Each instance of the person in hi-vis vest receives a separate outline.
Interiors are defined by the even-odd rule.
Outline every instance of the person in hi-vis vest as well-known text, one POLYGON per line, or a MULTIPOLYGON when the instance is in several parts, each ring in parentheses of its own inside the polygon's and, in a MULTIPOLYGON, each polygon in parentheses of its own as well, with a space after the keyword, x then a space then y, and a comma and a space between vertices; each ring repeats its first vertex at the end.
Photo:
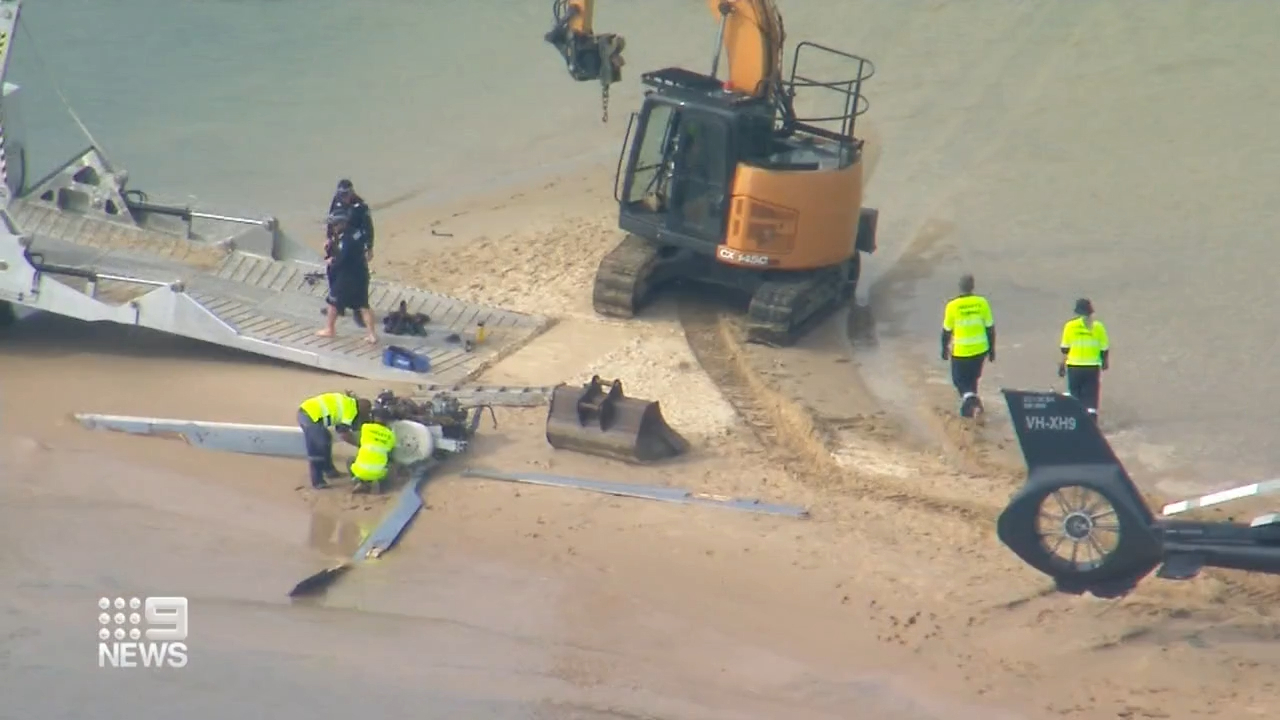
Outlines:
POLYGON ((1058 375, 1067 379, 1068 393, 1079 400, 1086 410, 1096 421, 1100 399, 1100 374, 1109 368, 1109 336, 1102 322, 1094 319, 1094 309, 1089 299, 1081 298, 1075 304, 1075 317, 1064 325, 1060 346, 1063 357, 1058 369, 1058 375))
POLYGON ((337 478, 342 474, 334 465, 332 455, 332 433, 337 433, 346 443, 355 444, 353 430, 362 415, 369 412, 371 404, 368 400, 357 398, 347 393, 331 392, 309 398, 300 405, 297 414, 298 423, 302 431, 309 462, 311 486, 317 489, 327 487, 327 479, 337 478))
POLYGON ((972 275, 967 274, 961 277, 959 285, 960 294, 947 303, 944 310, 941 338, 941 359, 950 361, 952 381, 960 400, 960 416, 968 418, 980 414, 983 410, 978 388, 985 361, 995 362, 995 348, 996 336, 994 319, 989 302, 985 297, 975 294, 976 281, 972 275))
POLYGON ((359 449, 350 467, 351 473, 356 482, 352 492, 381 492, 383 481, 388 475, 391 456, 397 443, 394 431, 389 426, 391 421, 389 413, 384 408, 374 408, 371 412, 369 418, 361 423, 359 429, 359 449))

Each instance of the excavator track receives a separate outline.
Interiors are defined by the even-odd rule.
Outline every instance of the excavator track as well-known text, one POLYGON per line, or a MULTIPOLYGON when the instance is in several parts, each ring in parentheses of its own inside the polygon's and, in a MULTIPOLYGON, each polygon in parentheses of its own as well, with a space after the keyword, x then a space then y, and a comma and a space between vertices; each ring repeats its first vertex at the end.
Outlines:
MULTIPOLYGON (((778 347, 788 347, 839 304, 851 298, 858 278, 859 262, 856 254, 847 265, 808 272, 791 274, 756 285, 749 308, 746 325, 748 341, 778 347)), ((593 307, 602 316, 623 319, 632 318, 649 300, 654 289, 668 281, 684 275, 699 276, 695 258, 685 251, 663 246, 630 233, 600 262, 593 291, 593 307)))
POLYGON ((646 301, 654 285, 656 271, 662 266, 662 250, 659 246, 640 237, 628 234, 621 242, 602 259, 597 272, 593 293, 593 307, 598 314, 608 317, 625 319, 632 318, 646 301))
POLYGON ((746 327, 748 341, 775 347, 791 346, 804 332, 821 319, 843 299, 847 298, 850 285, 841 271, 837 268, 813 272, 802 277, 766 281, 754 292, 748 311, 746 327))

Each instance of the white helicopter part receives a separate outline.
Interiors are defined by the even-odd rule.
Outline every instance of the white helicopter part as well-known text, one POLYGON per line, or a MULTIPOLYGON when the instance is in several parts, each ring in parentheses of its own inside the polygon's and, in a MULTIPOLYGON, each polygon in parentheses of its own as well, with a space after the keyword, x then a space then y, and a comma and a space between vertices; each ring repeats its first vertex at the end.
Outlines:
POLYGON ((431 458, 437 448, 436 437, 431 428, 420 423, 408 420, 401 420, 390 423, 390 427, 396 435, 396 447, 391 456, 392 462, 399 465, 412 465, 431 458))

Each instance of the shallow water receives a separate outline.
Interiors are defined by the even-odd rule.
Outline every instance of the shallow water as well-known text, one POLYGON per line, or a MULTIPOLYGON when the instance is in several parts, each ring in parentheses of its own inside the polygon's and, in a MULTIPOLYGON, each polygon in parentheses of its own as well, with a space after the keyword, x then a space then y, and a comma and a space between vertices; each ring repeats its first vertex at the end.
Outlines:
MULTIPOLYGON (((1280 53, 1272 39, 1280 25, 1280 8, 1264 3, 1181 2, 1033 4, 1007 2, 896 4, 906 22, 883 34, 868 34, 862 46, 880 65, 869 124, 881 146, 869 195, 881 209, 881 252, 867 266, 882 342, 936 363, 941 310, 963 272, 973 272, 994 304, 999 331, 1000 357, 984 379, 984 388, 1055 386, 1059 335, 1077 297, 1089 297, 1111 332, 1113 367, 1103 380, 1103 420, 1124 460, 1139 465, 1145 479, 1177 478, 1175 493, 1277 475, 1280 447, 1272 441, 1277 420, 1266 390, 1280 383, 1270 323, 1279 217, 1271 200, 1280 184, 1280 144, 1270 129, 1280 95, 1268 76, 1280 53)), ((888 9, 867 18, 888 21, 888 9)))
MULTIPOLYGON (((514 182, 578 162, 613 157, 638 91, 634 76, 616 93, 614 121, 602 126, 598 84, 571 82, 557 53, 541 39, 551 23, 551 2, 515 2, 502 12, 469 3, 381 1, 361 2, 134 0, 107 4, 85 0, 28 3, 9 75, 27 94, 23 107, 37 177, 87 144, 49 84, 52 76, 92 133, 118 164, 130 170, 134 186, 183 203, 189 194, 206 206, 274 213, 286 220, 316 222, 338 177, 350 177, 375 206, 408 195, 428 202, 470 192, 496 181, 514 182)), ((659 58, 659 48, 708 46, 714 30, 700 5, 672 0, 656 0, 644 4, 615 2, 598 12, 600 28, 617 27, 630 36, 633 68, 686 60, 687 52, 659 58), (675 23, 640 22, 646 12, 670 12, 675 23)))
POLYGON ((152 470, 98 452, 10 437, 0 454, 8 471, 0 489, 0 561, 8 590, 1 596, 0 718, 171 717, 213 718, 266 709, 301 717, 337 718, 359 713, 410 713, 423 718, 633 718, 754 720, 774 717, 919 719, 989 717, 921 700, 898 678, 818 667, 722 632, 684 612, 605 592, 583 578, 468 552, 429 524, 449 521, 428 511, 395 554, 347 574, 322 600, 291 605, 284 596, 289 584, 329 562, 314 549, 312 518, 299 508, 257 501, 197 476, 152 470), (191 604, 186 668, 101 668, 95 656, 99 597, 183 594, 191 604))

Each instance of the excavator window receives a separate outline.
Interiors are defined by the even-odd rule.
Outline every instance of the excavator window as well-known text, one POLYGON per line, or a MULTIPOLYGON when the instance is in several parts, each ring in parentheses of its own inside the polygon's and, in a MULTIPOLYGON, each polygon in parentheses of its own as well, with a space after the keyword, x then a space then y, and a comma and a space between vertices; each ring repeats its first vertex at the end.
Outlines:
POLYGON ((687 106, 682 107, 660 101, 648 100, 642 108, 638 124, 638 133, 625 185, 624 198, 627 211, 649 217, 651 222, 681 235, 718 243, 723 234, 732 168, 729 123, 719 114, 687 106))
POLYGON ((657 205, 657 197, 666 195, 666 166, 677 117, 673 107, 668 105, 657 105, 644 116, 640 124, 638 142, 627 181, 626 201, 627 205, 649 202, 657 205))

